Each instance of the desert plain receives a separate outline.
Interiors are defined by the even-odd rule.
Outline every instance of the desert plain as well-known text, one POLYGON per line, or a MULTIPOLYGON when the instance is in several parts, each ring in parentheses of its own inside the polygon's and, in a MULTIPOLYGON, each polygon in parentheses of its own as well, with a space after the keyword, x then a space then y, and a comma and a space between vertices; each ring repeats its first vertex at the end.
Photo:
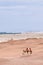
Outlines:
POLYGON ((6 42, 0 42, 0 65, 43 65, 43 38, 26 38, 28 39, 15 40, 10 40, 6 42), (31 56, 29 52, 28 54, 26 53, 23 54, 23 49, 28 48, 26 47, 31 48, 32 48, 32 53, 31 56))

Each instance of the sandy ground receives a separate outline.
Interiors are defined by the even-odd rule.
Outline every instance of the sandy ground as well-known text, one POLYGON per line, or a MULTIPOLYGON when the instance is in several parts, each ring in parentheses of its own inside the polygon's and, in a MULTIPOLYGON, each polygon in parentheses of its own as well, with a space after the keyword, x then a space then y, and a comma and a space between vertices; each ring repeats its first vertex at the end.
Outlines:
POLYGON ((0 43, 0 65, 43 65, 43 39, 27 39, 25 40, 21 40, 15 41, 16 40, 12 41, 14 40, 11 41, 0 43), (32 48, 32 52, 33 52, 31 56, 29 53, 27 55, 26 52, 23 56, 23 49, 27 48, 28 46, 28 48, 31 47, 32 48))

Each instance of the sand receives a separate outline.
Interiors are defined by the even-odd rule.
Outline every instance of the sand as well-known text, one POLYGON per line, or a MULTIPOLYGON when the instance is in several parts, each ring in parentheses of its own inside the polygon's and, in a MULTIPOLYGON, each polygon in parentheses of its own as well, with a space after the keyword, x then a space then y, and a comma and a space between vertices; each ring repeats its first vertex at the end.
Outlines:
POLYGON ((0 65, 43 65, 43 39, 39 39, 33 38, 35 39, 30 38, 32 39, 19 40, 11 40, 7 42, 1 42, 0 45, 0 65), (32 50, 32 55, 28 54, 30 53, 26 54, 26 52, 23 56, 23 49, 28 48, 26 47, 30 48, 31 46, 32 50))

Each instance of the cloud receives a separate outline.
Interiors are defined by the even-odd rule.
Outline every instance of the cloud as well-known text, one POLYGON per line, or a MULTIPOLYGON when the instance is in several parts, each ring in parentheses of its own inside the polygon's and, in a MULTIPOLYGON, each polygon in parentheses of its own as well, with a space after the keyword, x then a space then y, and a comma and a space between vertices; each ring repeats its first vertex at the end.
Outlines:
POLYGON ((18 15, 22 13, 18 13, 21 11, 18 12, 17 10, 23 10, 27 8, 27 6, 22 5, 18 6, 20 5, 16 6, 18 5, 14 6, 0 6, 0 14, 4 15, 2 14, 6 15, 10 14, 8 15, 18 15))
MULTIPOLYGON (((33 13, 33 15, 37 16, 36 15, 38 14, 39 16, 38 10, 39 12, 43 11, 43 6, 38 5, 40 4, 35 5, 37 4, 31 4, 27 5, 23 4, 25 5, 20 4, 19 6, 19 4, 17 5, 11 6, 13 5, 9 6, 0 6, 0 14, 9 14, 13 15, 11 14, 16 15, 29 15, 33 13)), ((10 1, 11 0, 9 0, 9 1, 10 1)), ((17 1, 18 0, 16 0, 16 1, 17 1)))
POLYGON ((39 2, 43 1, 43 0, 0 0, 0 2, 5 2, 3 1, 10 2, 38 2, 41 1, 39 2))
POLYGON ((21 5, 18 5, 14 6, 0 6, 0 9, 13 9, 22 8, 20 9, 24 8, 27 8, 27 6, 21 5))
MULTIPOLYGON (((21 8, 19 7, 23 8, 27 7, 23 5, 28 5, 26 6, 31 5, 43 5, 43 0, 0 0, 0 6, 14 6, 17 8, 21 8), (17 6, 15 6, 15 5, 16 5, 17 6)), ((3 8, 4 8, 5 7, 3 7, 3 8)), ((7 8, 8 8, 9 7, 7 7, 7 8)), ((13 8, 14 7, 12 7, 12 8, 13 8)))

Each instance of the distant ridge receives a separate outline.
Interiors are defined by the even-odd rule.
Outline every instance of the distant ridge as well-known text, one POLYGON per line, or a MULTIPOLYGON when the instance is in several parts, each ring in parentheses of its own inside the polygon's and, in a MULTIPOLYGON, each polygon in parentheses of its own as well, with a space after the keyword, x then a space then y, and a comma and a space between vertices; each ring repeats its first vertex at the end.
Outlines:
POLYGON ((0 34, 22 34, 20 33, 11 33, 13 32, 9 33, 5 32, 0 32, 0 34))

